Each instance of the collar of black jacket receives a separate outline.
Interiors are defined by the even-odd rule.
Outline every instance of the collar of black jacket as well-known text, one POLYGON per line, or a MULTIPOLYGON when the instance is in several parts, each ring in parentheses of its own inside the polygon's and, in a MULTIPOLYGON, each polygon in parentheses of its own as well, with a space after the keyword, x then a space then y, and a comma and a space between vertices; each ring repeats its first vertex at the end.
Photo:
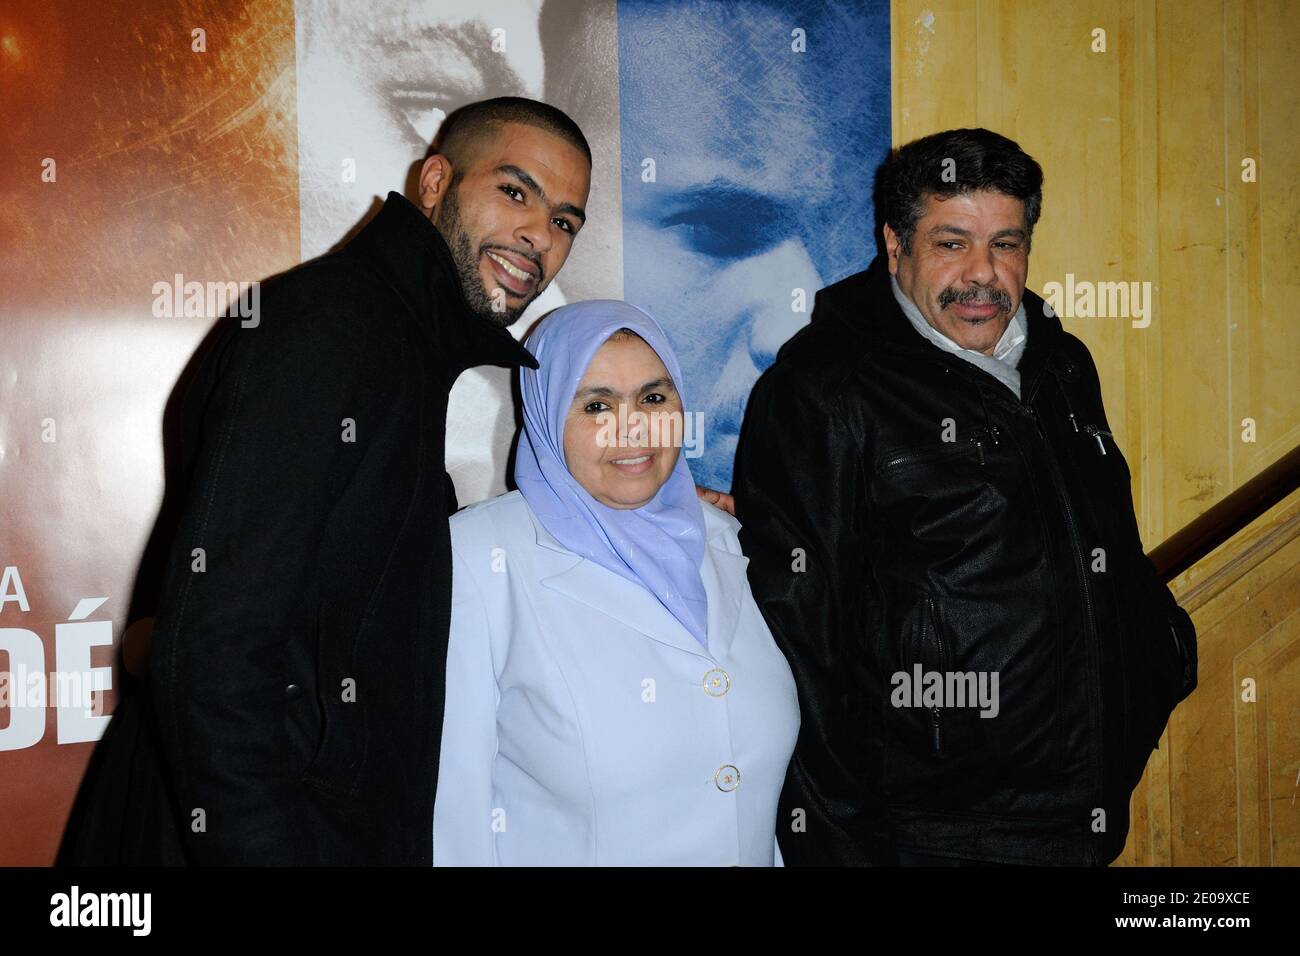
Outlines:
POLYGON ((452 253, 442 235, 425 214, 399 193, 391 191, 379 212, 346 246, 346 252, 361 259, 389 283, 420 320, 430 323, 450 365, 458 371, 481 365, 538 368, 535 358, 507 330, 475 314, 464 297, 452 253))
MULTIPOLYGON (((852 310, 864 320, 855 331, 871 340, 876 347, 943 361, 959 372, 994 381, 987 373, 943 351, 920 335, 913 327, 898 305, 890 286, 887 259, 881 254, 875 258, 867 270, 845 281, 854 285, 860 308, 852 310)), ((1043 373, 1049 368, 1062 342, 1063 329, 1059 320, 1038 295, 1027 289, 1023 295, 1028 329, 1026 347, 1019 364, 1022 401, 1028 404, 1039 387, 1043 373)))

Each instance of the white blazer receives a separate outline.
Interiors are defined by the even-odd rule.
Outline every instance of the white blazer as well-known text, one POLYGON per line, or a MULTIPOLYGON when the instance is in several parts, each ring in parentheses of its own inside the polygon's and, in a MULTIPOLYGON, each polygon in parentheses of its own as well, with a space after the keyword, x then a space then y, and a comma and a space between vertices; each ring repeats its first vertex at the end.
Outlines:
POLYGON ((517 491, 458 512, 452 519, 453 598, 443 733, 434 818, 433 865, 772 865, 781 861, 776 847, 777 801, 798 734, 799 712, 794 679, 751 596, 734 518, 704 502, 707 541, 701 574, 708 598, 708 651, 644 588, 568 551, 545 530, 517 491))

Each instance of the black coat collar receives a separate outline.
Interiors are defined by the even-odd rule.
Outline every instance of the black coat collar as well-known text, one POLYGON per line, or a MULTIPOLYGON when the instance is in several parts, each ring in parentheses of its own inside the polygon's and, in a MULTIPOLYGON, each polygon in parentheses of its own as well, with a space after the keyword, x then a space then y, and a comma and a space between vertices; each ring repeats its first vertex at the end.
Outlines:
MULTIPOLYGON (((939 358, 960 372, 993 382, 993 378, 973 365, 951 356, 917 333, 897 303, 890 286, 887 259, 878 255, 866 271, 847 281, 859 280, 859 297, 863 322, 857 329, 877 346, 918 357, 939 358)), ((1050 367, 1063 342, 1063 329, 1059 320, 1038 295, 1027 289, 1023 295, 1028 330, 1026 347, 1019 364, 1022 401, 1028 404, 1040 385, 1043 373, 1050 367)))
POLYGON ((391 191, 377 215, 347 244, 345 251, 379 273, 407 304, 417 318, 431 325, 447 360, 455 372, 481 365, 538 368, 535 358, 507 331, 472 312, 463 294, 452 254, 440 232, 420 210, 398 193, 391 191))

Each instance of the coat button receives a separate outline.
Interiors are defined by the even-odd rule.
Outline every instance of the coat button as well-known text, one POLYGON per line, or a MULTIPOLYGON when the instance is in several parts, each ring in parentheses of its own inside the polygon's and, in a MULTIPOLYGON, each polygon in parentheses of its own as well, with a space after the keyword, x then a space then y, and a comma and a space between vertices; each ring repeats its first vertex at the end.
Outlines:
POLYGON ((285 700, 292 701, 299 699, 302 695, 302 689, 300 685, 296 683, 290 683, 285 687, 284 692, 285 700))
POLYGON ((724 792, 734 791, 738 787, 740 780, 740 772, 738 768, 729 764, 721 766, 715 773, 714 782, 718 789, 724 792))
POLYGON ((720 668, 714 668, 705 673, 703 680, 703 687, 706 693, 713 697, 720 697, 726 694, 731 688, 731 680, 728 674, 720 668))

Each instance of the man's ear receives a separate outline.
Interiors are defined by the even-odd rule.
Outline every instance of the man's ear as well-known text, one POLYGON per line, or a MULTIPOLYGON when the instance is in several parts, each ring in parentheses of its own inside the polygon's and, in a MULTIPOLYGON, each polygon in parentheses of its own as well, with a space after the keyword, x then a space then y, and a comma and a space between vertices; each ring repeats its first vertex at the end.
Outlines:
POLYGON ((426 159, 421 170, 419 181, 419 197, 422 210, 430 219, 436 218, 437 209, 446 195, 453 177, 453 170, 450 162, 445 155, 435 153, 426 159))
POLYGON ((889 224, 885 222, 883 229, 889 270, 892 275, 897 275, 901 242, 898 235, 889 224))

